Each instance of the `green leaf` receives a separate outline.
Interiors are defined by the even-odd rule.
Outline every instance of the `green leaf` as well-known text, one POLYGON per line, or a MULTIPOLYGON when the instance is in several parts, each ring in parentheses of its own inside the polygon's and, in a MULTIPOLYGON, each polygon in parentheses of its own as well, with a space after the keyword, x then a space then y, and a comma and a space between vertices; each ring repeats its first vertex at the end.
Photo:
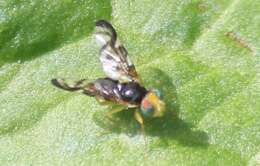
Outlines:
POLYGON ((128 0, 102 1, 89 0, 81 1, 64 0, 60 1, 42 1, 38 0, 18 1, 2 0, 0 4, 0 149, 0 165, 191 165, 260 165, 260 28, 260 3, 252 0, 233 0, 229 1, 219 0, 174 0, 156 1, 148 0, 132 1, 128 0), (145 120, 147 144, 145 143, 138 124, 133 117, 133 110, 124 111, 115 115, 116 123, 112 123, 104 115, 109 109, 100 105, 92 98, 83 95, 62 91, 52 86, 49 80, 60 77, 74 79, 88 78, 93 79, 104 76, 99 61, 99 49, 93 38, 94 22, 100 19, 110 20, 116 28, 147 88, 162 88, 167 106, 167 114, 163 119, 145 120))

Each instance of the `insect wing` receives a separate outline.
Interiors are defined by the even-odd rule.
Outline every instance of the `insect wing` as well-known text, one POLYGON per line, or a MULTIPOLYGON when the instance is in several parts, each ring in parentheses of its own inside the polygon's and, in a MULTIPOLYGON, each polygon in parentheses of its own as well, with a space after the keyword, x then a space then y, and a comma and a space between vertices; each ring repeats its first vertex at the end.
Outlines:
POLYGON ((55 79, 52 79, 51 81, 53 85, 60 89, 72 92, 77 92, 82 93, 89 96, 95 97, 100 100, 113 101, 115 102, 121 99, 119 95, 114 89, 114 88, 116 85, 116 81, 110 80, 112 79, 102 78, 98 79, 92 82, 87 81, 89 80, 84 79, 77 81, 72 81, 59 78, 55 79))
POLYGON ((104 20, 101 20, 96 23, 96 30, 97 28, 96 37, 97 42, 101 47, 100 55, 100 60, 102 64, 104 72, 105 72, 108 77, 114 80, 117 80, 122 83, 125 82, 129 82, 133 81, 138 82, 138 76, 135 67, 127 55, 128 55, 127 51, 123 45, 121 44, 117 38, 117 35, 115 30, 111 24, 104 20))

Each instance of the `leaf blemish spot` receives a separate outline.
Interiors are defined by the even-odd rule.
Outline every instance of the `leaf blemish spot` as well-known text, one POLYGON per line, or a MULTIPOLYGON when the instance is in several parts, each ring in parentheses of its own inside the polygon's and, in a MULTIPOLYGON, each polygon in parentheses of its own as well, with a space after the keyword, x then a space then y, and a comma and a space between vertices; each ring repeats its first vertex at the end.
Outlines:
POLYGON ((232 31, 228 31, 230 32, 225 33, 225 37, 226 36, 230 39, 232 40, 241 47, 246 49, 252 53, 253 53, 255 52, 253 48, 250 47, 252 46, 248 45, 250 44, 246 42, 245 39, 244 39, 239 36, 234 32, 232 31))

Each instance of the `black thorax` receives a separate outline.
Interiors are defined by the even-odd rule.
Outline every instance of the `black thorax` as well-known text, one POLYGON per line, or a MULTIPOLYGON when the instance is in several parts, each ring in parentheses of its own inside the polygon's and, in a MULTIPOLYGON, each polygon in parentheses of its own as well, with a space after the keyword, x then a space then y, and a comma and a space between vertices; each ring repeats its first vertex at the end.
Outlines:
POLYGON ((97 79, 94 83, 94 85, 96 89, 99 93, 99 95, 103 96, 105 99, 109 100, 113 99, 118 98, 122 100, 131 104, 137 104, 139 105, 146 94, 147 92, 147 90, 139 84, 135 82, 121 83, 118 82, 109 78, 104 78, 100 79, 97 79))

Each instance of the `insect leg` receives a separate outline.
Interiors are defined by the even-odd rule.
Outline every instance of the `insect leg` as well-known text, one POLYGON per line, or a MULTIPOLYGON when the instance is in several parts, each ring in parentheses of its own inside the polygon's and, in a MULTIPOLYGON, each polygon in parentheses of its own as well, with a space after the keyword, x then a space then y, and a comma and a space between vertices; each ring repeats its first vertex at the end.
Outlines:
POLYGON ((97 96, 96 95, 96 99, 100 105, 108 105, 110 103, 103 98, 98 96, 97 96))
POLYGON ((138 121, 141 126, 142 131, 144 134, 144 122, 143 118, 140 113, 136 110, 134 114, 135 119, 138 121))
POLYGON ((107 111, 106 115, 110 120, 114 120, 113 119, 112 115, 119 112, 124 110, 124 106, 118 105, 120 106, 117 106, 112 109, 108 112, 107 111))
POLYGON ((144 120, 141 114, 139 114, 141 113, 136 110, 134 114, 135 118, 137 121, 137 123, 138 121, 141 126, 142 133, 144 137, 145 146, 146 144, 147 146, 147 141, 144 128, 144 120))

